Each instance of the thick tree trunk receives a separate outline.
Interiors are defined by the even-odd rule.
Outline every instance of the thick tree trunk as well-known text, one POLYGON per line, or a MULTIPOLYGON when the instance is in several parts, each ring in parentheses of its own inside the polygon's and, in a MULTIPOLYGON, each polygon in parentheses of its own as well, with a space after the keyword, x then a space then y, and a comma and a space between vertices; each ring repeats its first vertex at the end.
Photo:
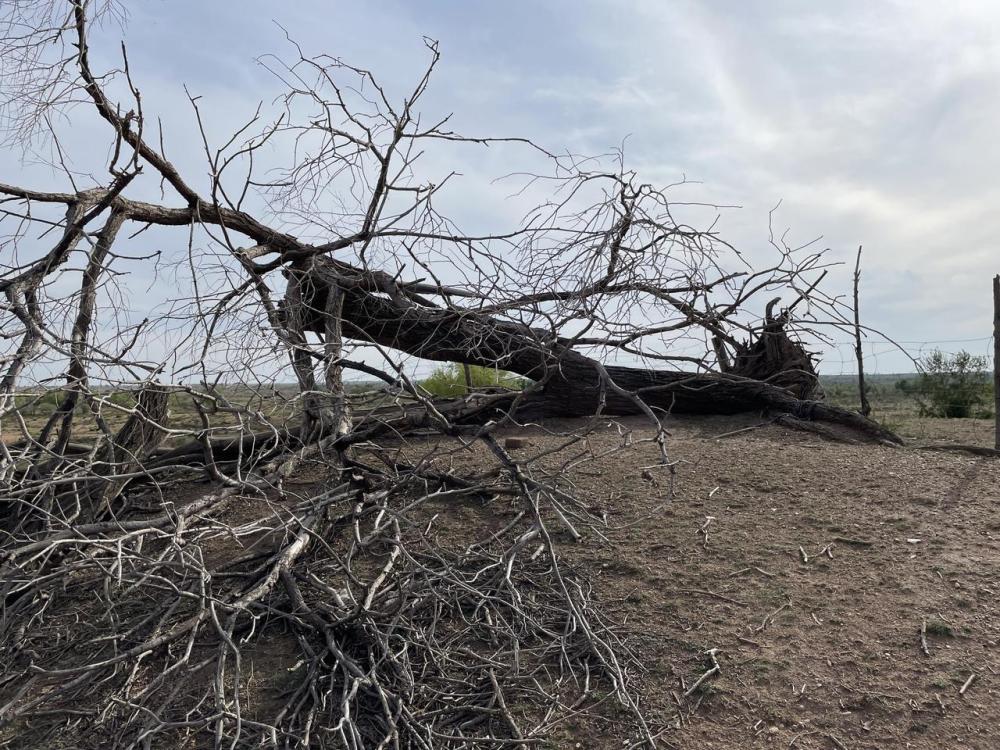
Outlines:
MULTIPOLYGON (((840 424, 864 435, 885 442, 901 443, 897 436, 862 416, 818 401, 799 399, 790 391, 767 382, 724 374, 698 374, 604 365, 577 352, 549 332, 477 314, 427 306, 385 291, 368 289, 340 281, 346 293, 343 305, 343 334, 348 337, 375 343, 427 359, 498 367, 543 383, 542 391, 522 400, 516 416, 520 419, 587 416, 596 414, 631 415, 642 411, 634 396, 639 396, 647 406, 663 413, 692 414, 730 414, 749 411, 768 410, 840 424)), ((289 272, 289 287, 299 286, 289 298, 300 299, 306 308, 305 327, 321 334, 327 329, 324 315, 328 285, 323 273, 294 271, 289 272)))

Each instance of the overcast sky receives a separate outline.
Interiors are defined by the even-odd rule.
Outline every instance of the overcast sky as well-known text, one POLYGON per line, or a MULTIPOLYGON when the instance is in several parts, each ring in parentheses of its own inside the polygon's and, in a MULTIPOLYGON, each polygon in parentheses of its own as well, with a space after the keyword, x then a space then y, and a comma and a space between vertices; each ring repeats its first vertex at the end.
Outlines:
MULTIPOLYGON (((130 0, 128 26, 103 29, 100 44, 126 37, 133 76, 142 90, 147 113, 191 121, 181 85, 204 98, 206 115, 222 130, 277 93, 274 80, 254 61, 260 53, 285 50, 282 26, 310 52, 327 52, 372 70, 399 93, 412 85, 414 72, 427 58, 421 37, 439 39, 443 59, 425 107, 437 113, 455 111, 454 126, 462 132, 529 136, 543 145, 586 153, 605 152, 625 141, 628 162, 646 182, 672 183, 685 176, 702 184, 684 188, 681 197, 741 206, 722 214, 721 235, 739 247, 752 249, 768 242, 768 211, 781 200, 775 223, 799 243, 821 236, 833 259, 852 263, 858 244, 865 245, 862 311, 867 322, 899 340, 938 342, 943 349, 986 352, 992 324, 990 278, 1000 270, 1000 188, 1000 2, 709 0, 401 1, 130 0)), ((168 141, 169 155, 181 164, 205 171, 197 139, 168 141)), ((882 344, 874 368, 885 373, 911 368, 882 344)), ((0 157, 5 182, 30 181, 36 174, 0 157)), ((850 371, 848 347, 828 353, 825 372, 850 371)), ((458 211, 483 211, 483 204, 470 201, 458 211)), ((833 279, 847 291, 847 270, 833 279)))

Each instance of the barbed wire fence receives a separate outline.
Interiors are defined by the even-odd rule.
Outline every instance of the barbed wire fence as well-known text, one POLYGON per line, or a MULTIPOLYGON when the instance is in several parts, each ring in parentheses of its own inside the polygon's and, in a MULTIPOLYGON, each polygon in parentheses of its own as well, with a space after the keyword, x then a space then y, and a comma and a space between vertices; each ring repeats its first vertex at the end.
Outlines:
MULTIPOLYGON (((866 391, 873 408, 872 418, 920 440, 938 441, 945 440, 980 446, 995 446, 1000 438, 997 431, 993 381, 994 359, 994 336, 890 341, 871 338, 862 342, 866 391), (970 367, 959 381, 953 372, 950 376, 934 375, 938 389, 935 404, 945 414, 936 414, 929 410, 928 396, 919 381, 929 362, 938 352, 946 366, 953 366, 960 355, 971 355, 970 367), (965 412, 968 418, 949 420, 945 429, 940 415, 955 416, 965 412), (952 392, 955 400, 947 401, 952 392)), ((860 398, 857 377, 858 369, 854 341, 838 339, 827 343, 821 352, 820 377, 827 399, 841 406, 859 408, 860 398)))
MULTIPOLYGON (((863 341, 865 375, 911 375, 919 372, 919 365, 928 356, 938 351, 947 356, 954 356, 964 352, 990 359, 993 349, 993 335, 968 338, 888 341, 884 339, 863 341)), ((822 356, 820 371, 822 376, 857 376, 857 365, 854 350, 855 342, 850 340, 838 340, 827 344, 822 356)))

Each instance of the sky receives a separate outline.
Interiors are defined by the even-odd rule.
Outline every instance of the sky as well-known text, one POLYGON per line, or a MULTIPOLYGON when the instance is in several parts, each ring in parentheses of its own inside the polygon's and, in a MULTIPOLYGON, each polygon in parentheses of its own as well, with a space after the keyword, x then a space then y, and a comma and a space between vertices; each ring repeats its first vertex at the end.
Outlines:
MULTIPOLYGON (((123 37, 146 110, 168 123, 167 153, 184 171, 205 175, 205 162, 183 86, 199 99, 210 133, 222 133, 278 94, 275 80, 256 60, 263 53, 288 51, 284 29, 309 52, 327 52, 375 72, 391 91, 406 92, 426 58, 423 37, 437 39, 443 56, 424 107, 434 113, 454 113, 453 128, 467 134, 522 135, 553 149, 599 154, 624 144, 627 162, 647 182, 669 184, 686 179, 676 198, 726 205, 717 227, 723 237, 741 249, 764 248, 768 242, 769 212, 780 203, 772 221, 795 245, 816 239, 841 266, 831 276, 830 285, 848 293, 855 252, 863 244, 862 318, 918 356, 935 347, 986 354, 992 329, 991 277, 1000 271, 1000 146, 1000 3, 897 0, 708 0, 392 1, 130 0, 127 25, 107 24, 92 45, 114 53, 123 37)), ((472 188, 459 192, 451 211, 474 221, 506 207, 472 188)), ((889 343, 868 343, 869 369, 880 372, 912 371, 911 363, 889 343)), ((1 180, 37 185, 45 169, 0 154, 1 180)), ((826 347, 822 371, 833 374, 853 371, 849 346, 826 347)), ((502 172, 505 165, 479 155, 469 159, 467 172, 502 172)), ((92 125, 74 117, 68 141, 86 144, 92 125)))

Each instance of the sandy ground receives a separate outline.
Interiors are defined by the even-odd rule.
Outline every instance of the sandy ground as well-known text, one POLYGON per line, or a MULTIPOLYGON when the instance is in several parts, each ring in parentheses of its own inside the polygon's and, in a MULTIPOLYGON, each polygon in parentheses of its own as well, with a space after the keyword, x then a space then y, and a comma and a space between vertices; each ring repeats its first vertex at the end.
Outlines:
MULTIPOLYGON (((601 423, 586 443, 530 461, 562 441, 538 428, 517 432, 533 444, 513 452, 539 478, 583 451, 598 456, 572 469, 572 491, 608 524, 575 543, 566 532, 558 534, 565 563, 590 579, 606 612, 623 624, 629 642, 645 669, 640 678, 645 715, 664 748, 781 748, 853 750, 884 748, 1000 748, 1000 461, 963 454, 843 444, 773 426, 716 437, 760 422, 748 417, 673 418, 667 452, 676 469, 671 497, 669 472, 656 466, 659 455, 647 423, 637 419, 601 423), (720 669, 687 698, 682 695, 710 667, 709 649, 714 649, 720 669), (627 438, 636 443, 624 451, 612 451, 627 438)), ((608 702, 592 717, 570 716, 542 748, 627 748, 635 739, 623 713, 608 702)), ((507 499, 486 505, 471 503, 442 508, 451 525, 468 530, 497 527, 515 512, 507 499)), ((494 465, 483 449, 415 440, 407 450, 437 455, 438 468, 476 469, 494 465)), ((920 427, 925 438, 984 444, 990 435, 986 424, 967 420, 920 427)), ((258 675, 284 674, 295 652, 274 642, 259 650, 258 675)), ((231 523, 260 509, 233 505, 231 523)), ((581 426, 548 424, 553 432, 581 426)), ((921 437, 912 424, 902 432, 921 437)))
MULTIPOLYGON (((657 448, 649 443, 589 464, 577 475, 578 493, 608 511, 609 530, 607 543, 589 536, 566 554, 594 576, 599 594, 628 625, 634 646, 648 670, 643 679, 647 715, 667 746, 683 748, 1000 748, 1000 490, 1000 462, 958 454, 838 444, 772 426, 720 439, 713 437, 756 421, 750 417, 673 420, 668 452, 677 465, 674 500, 668 502, 666 473, 641 469, 657 462, 657 448), (721 671, 689 699, 676 700, 711 663, 704 652, 715 648, 721 671), (921 627, 926 629, 927 655, 921 647, 921 627)), ((568 724, 566 738, 586 747, 622 747, 629 739, 611 724, 598 733, 590 726, 568 724)), ((596 452, 618 442, 620 427, 610 426, 591 439, 596 452)), ((639 437, 650 434, 637 419, 624 425, 639 437)), ((970 425, 954 424, 955 440, 967 441, 970 425)), ((552 439, 534 435, 535 451, 552 439)))

